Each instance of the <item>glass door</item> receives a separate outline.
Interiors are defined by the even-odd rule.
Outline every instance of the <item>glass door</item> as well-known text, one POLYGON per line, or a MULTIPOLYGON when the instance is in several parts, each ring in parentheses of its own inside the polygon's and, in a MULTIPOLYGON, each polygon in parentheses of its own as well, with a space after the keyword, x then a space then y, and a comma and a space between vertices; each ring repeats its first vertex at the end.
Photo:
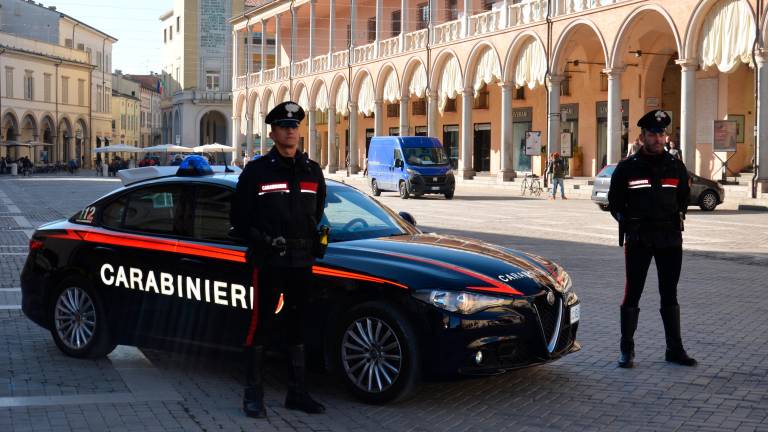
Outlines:
POLYGON ((443 144, 453 169, 458 169, 459 147, 458 148, 459 136, 459 125, 448 125, 443 127, 443 144))
POLYGON ((525 154, 525 132, 531 130, 532 126, 532 122, 513 122, 513 163, 515 171, 531 171, 531 157, 525 154))

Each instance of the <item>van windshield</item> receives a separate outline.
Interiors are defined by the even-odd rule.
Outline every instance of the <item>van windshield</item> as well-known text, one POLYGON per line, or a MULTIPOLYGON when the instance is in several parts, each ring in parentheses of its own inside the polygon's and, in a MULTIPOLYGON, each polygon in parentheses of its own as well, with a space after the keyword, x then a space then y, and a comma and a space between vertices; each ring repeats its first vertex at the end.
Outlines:
POLYGON ((420 166, 447 165, 449 161, 443 147, 415 147, 413 148, 404 148, 405 157, 406 161, 409 165, 420 166))

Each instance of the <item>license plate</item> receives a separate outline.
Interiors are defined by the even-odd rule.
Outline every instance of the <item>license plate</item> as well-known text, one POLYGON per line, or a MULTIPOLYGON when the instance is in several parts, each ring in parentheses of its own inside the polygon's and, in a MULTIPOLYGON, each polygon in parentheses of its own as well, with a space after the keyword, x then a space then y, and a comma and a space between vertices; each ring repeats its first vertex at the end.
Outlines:
POLYGON ((432 185, 431 190, 440 190, 440 187, 438 186, 433 186, 432 185))
POLYGON ((603 198, 607 196, 607 193, 605 192, 596 192, 596 197, 603 198))
POLYGON ((579 321, 580 317, 580 304, 579 304, 572 306, 570 310, 570 323, 573 324, 579 321))

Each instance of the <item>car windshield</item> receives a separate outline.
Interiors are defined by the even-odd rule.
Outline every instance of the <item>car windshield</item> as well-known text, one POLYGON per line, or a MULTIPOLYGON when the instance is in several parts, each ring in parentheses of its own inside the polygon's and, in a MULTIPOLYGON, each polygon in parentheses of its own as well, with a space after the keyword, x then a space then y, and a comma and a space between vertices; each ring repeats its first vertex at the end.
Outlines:
POLYGON ((597 177, 602 178, 611 177, 616 167, 616 165, 614 164, 613 164, 605 166, 598 174, 597 177))
POLYGON ((328 184, 326 206, 321 224, 330 226, 330 242, 336 242, 400 235, 416 234, 420 233, 417 229, 403 220, 393 211, 352 187, 328 184))
POLYGON ((442 147, 413 147, 411 148, 404 148, 406 162, 410 165, 422 166, 445 165, 449 163, 446 153, 442 147))

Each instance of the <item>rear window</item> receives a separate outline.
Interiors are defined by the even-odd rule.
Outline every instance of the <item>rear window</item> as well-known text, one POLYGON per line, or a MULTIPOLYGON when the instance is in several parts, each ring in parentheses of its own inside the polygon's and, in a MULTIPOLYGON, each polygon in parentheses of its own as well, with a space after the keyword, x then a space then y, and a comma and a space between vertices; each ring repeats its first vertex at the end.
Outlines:
POLYGON ((610 177, 611 177, 616 167, 616 165, 607 165, 598 173, 597 177, 601 178, 610 177))

